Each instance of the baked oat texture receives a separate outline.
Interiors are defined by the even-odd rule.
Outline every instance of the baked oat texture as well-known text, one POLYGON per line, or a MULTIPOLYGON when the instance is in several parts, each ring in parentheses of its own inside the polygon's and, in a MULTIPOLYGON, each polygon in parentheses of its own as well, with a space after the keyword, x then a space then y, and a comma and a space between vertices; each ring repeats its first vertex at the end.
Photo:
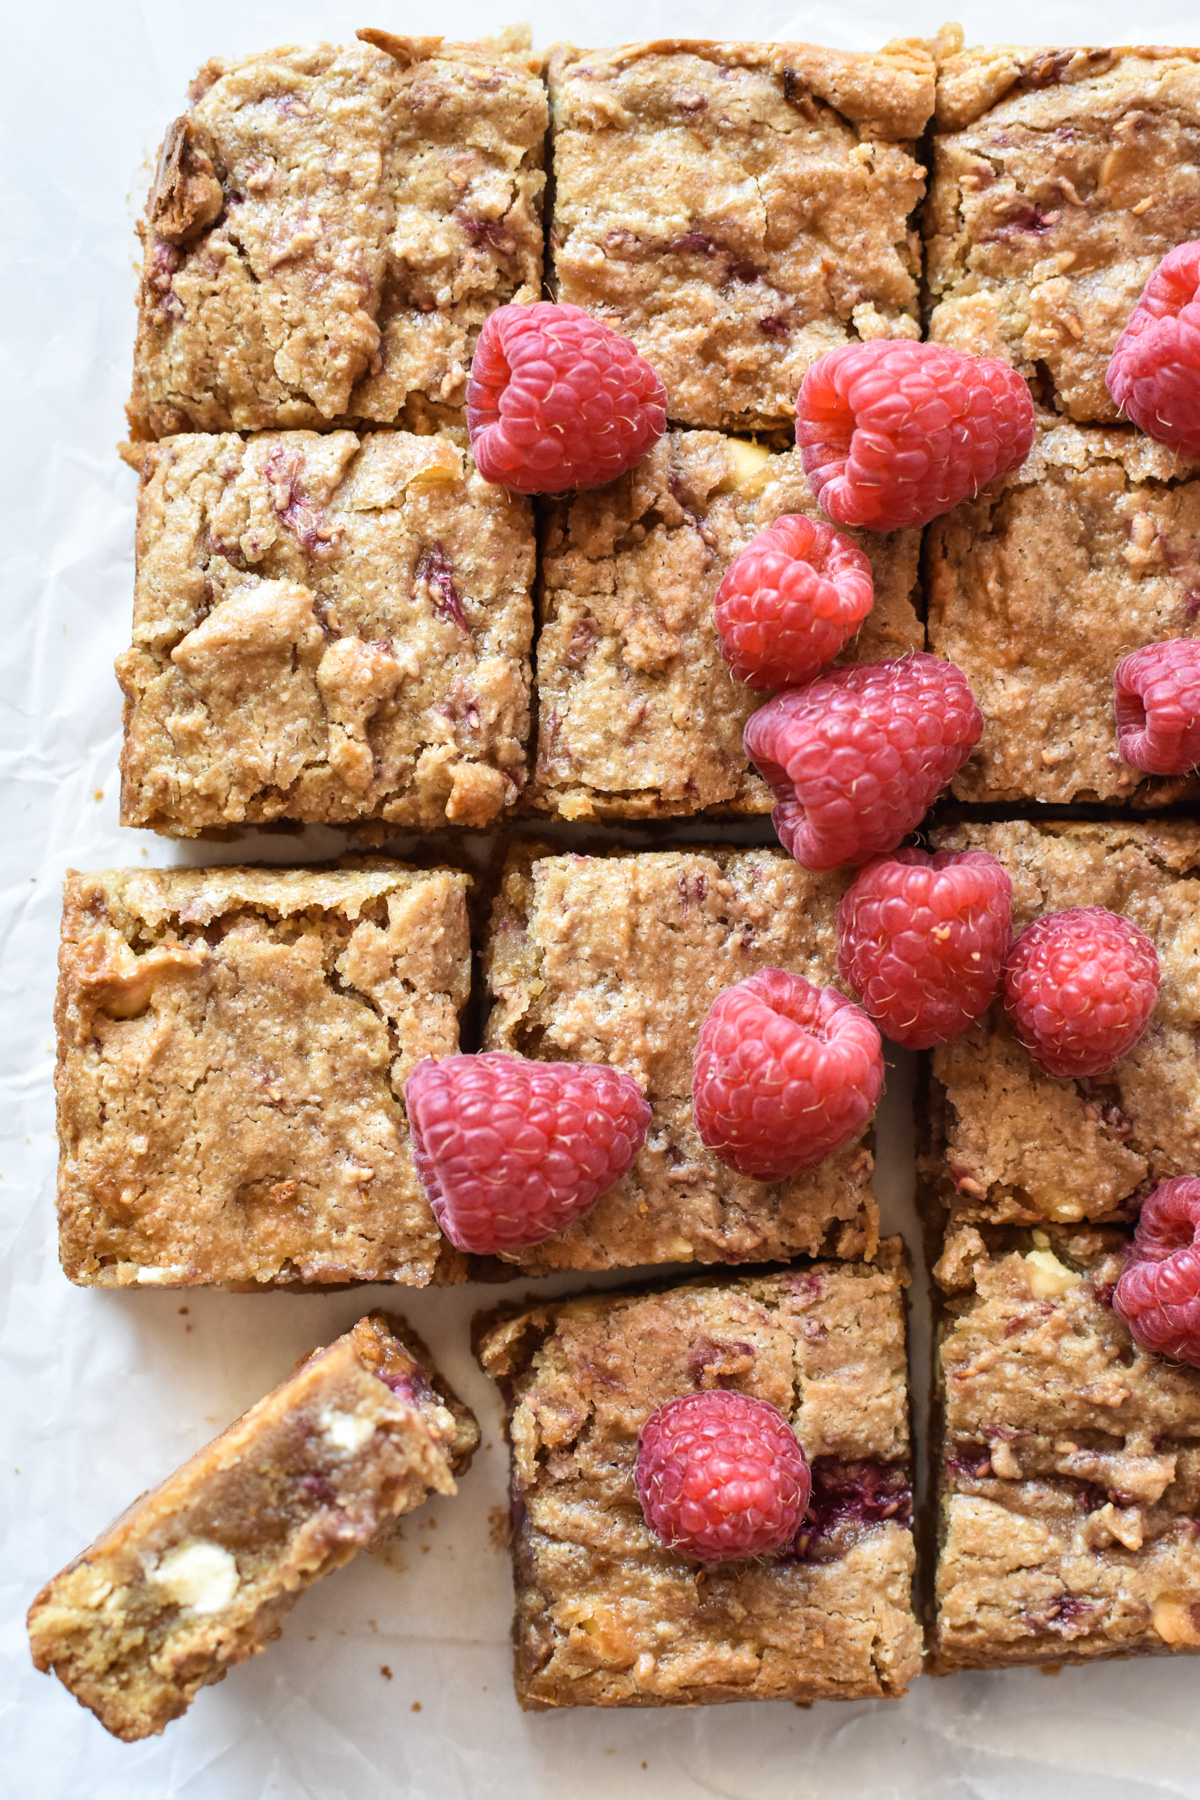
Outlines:
POLYGON ((417 1060, 458 1050, 458 1011, 469 996, 470 956, 464 875, 449 869, 421 871, 375 859, 345 870, 187 869, 71 873, 66 879, 57 1005, 60 1255, 66 1275, 81 1286, 298 1285, 366 1280, 417 1284, 461 1277, 463 1259, 444 1246, 412 1165, 401 1086, 417 1060))
POLYGON ((1130 429, 1099 429, 1046 420, 1028 463, 932 524, 926 542, 929 648, 963 668, 985 717, 983 737, 951 786, 955 796, 969 801, 1118 802, 1157 805, 1200 796, 1197 777, 1152 778, 1120 761, 1113 705, 1113 675, 1120 658, 1147 643, 1196 634, 1200 600, 1200 468, 1130 429))
POLYGON ((672 1289, 554 1301, 484 1322, 478 1344, 481 1363, 507 1390, 513 1463, 515 1683, 522 1707, 695 1705, 746 1699, 858 1698, 901 1694, 920 1663, 920 1634, 913 1615, 902 1250, 890 1239, 876 1264, 824 1264, 739 1280, 715 1279, 672 1289), (645 1524, 632 1481, 639 1431, 653 1409, 681 1394, 718 1386, 751 1394, 783 1409, 814 1467, 814 1493, 879 1484, 890 1518, 847 1504, 781 1557, 699 1566, 664 1547, 645 1524))
POLYGON ((153 1491, 139 1499, 98 1539, 41 1590, 30 1608, 28 1623, 34 1662, 42 1671, 54 1673, 112 1734, 129 1742, 157 1733, 186 1710, 198 1691, 278 1638, 283 1618, 310 1584, 386 1537, 397 1519, 434 1493, 451 1495, 479 1440, 477 1421, 451 1392, 404 1321, 377 1311, 302 1362, 293 1375, 153 1491))
POLYGON ((466 454, 446 437, 340 431, 179 436, 141 452, 133 642, 116 664, 126 699, 121 822, 178 836, 277 819, 337 823, 375 818, 403 826, 486 825, 516 801, 526 779, 535 548, 530 502, 481 480, 466 454))
POLYGON ((930 338, 973 353, 1004 357, 1024 374, 1039 401, 1078 422, 1114 422, 1119 414, 1104 381, 1109 356, 1152 271, 1169 249, 1200 234, 1200 50, 1150 47, 1033 49, 1005 46, 952 53, 939 64, 933 173, 925 216, 930 338))
POLYGON ((919 247, 908 221, 924 192, 924 172, 912 151, 934 108, 934 62, 926 44, 896 41, 877 54, 846 53, 806 45, 662 40, 608 51, 555 47, 548 59, 556 178, 550 246, 557 297, 595 313, 631 338, 667 384, 669 418, 684 424, 749 429, 790 424, 802 375, 821 354, 848 340, 918 336, 919 247))
POLYGON ((628 1174, 567 1230, 507 1258, 529 1273, 689 1261, 738 1263, 829 1251, 840 1256, 872 1255, 877 1239, 877 1211, 870 1184, 873 1159, 864 1134, 813 1168, 779 1183, 763 1183, 728 1169, 700 1142, 691 1111, 692 1056, 701 1025, 717 993, 765 967, 783 967, 824 986, 836 982, 835 910, 846 876, 807 872, 779 850, 720 847, 602 856, 542 854, 529 843, 511 851, 492 916, 484 967, 495 1004, 485 1027, 485 1047, 522 1056, 605 1063, 623 1069, 638 1081, 653 1112, 646 1143, 628 1174))
POLYGON ((940 1351, 944 1443, 940 1491, 940 1551, 932 1665, 937 1672, 1023 1663, 1083 1662, 1119 1655, 1194 1651, 1200 1647, 1200 1547, 1194 1522, 1200 1509, 1200 1373, 1140 1350, 1110 1304, 1129 1234, 1115 1230, 980 1231, 967 1226, 950 1238, 937 1272, 948 1294, 940 1351))
POLYGON ((997 856, 1013 878, 1013 930, 1045 911, 1100 905, 1127 916, 1155 942, 1162 976, 1158 1005, 1143 1039, 1102 1079, 1058 1080, 1040 1071, 1015 1039, 998 1004, 969 1032, 933 1053, 932 1188, 936 1199, 959 1221, 1032 1224, 1128 1219, 1145 1193, 1162 1181, 1200 1168, 1200 827, 1193 823, 1109 824, 1013 822, 955 827, 933 833, 935 848, 983 849, 997 856))
MULTIPOLYGON (((718 650, 712 603, 727 567, 754 534, 786 512, 819 516, 796 450, 773 455, 764 447, 709 431, 671 430, 635 470, 610 486, 555 503, 546 526, 540 583, 538 651, 539 743, 532 802, 566 819, 661 817, 714 809, 769 813, 774 798, 745 755, 742 739, 745 722, 767 696, 733 680, 718 650)), ((925 647, 915 604, 920 533, 850 533, 873 563, 875 607, 839 661, 875 659, 925 647)))
POLYGON ((366 421, 418 429, 462 417, 469 360, 482 322, 497 304, 538 299, 542 272, 541 208, 547 98, 527 31, 517 28, 488 43, 462 44, 372 31, 350 48, 286 46, 238 61, 205 63, 191 86, 189 110, 167 131, 142 227, 143 257, 130 427, 139 440, 185 432, 310 427, 366 421))

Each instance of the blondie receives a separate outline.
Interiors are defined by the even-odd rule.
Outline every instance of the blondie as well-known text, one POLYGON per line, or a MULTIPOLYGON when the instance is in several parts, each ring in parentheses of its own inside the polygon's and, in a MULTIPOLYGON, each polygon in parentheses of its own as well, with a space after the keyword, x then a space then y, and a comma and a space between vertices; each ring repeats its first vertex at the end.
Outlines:
POLYGON ((200 1687, 221 1680, 230 1667, 265 1649, 306 1587, 386 1537, 398 1518, 423 1503, 430 1492, 451 1495, 479 1440, 475 1418, 453 1395, 404 1321, 376 1312, 301 1363, 294 1374, 158 1487, 138 1500, 95 1542, 43 1588, 29 1610, 29 1632, 35 1665, 57 1677, 116 1736, 130 1742, 159 1732, 188 1708, 200 1687))
POLYGON ((420 1057, 453 1054, 471 979, 465 875, 446 869, 422 871, 376 859, 348 870, 185 869, 69 874, 65 890, 57 1006, 60 1254, 66 1275, 83 1286, 231 1284, 249 1287, 376 1280, 420 1285, 461 1274, 462 1259, 444 1246, 412 1165, 401 1084, 420 1057))
POLYGON ((477 1353, 506 1394, 512 1450, 515 1682, 522 1707, 695 1705, 746 1699, 858 1698, 901 1694, 920 1664, 920 1637, 909 1594, 913 1569, 903 1298, 906 1277, 898 1240, 888 1241, 877 1264, 819 1264, 766 1276, 700 1281, 674 1288, 549 1302, 481 1321, 477 1353), (720 1385, 772 1402, 788 1416, 813 1468, 813 1500, 795 1541, 777 1557, 700 1566, 661 1544, 643 1520, 632 1479, 639 1431, 655 1408, 680 1395, 720 1385))

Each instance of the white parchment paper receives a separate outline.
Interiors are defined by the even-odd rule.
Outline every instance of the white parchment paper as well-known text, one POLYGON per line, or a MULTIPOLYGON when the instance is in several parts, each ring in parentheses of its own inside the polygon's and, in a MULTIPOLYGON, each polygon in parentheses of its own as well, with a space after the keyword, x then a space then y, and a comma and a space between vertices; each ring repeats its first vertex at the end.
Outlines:
MULTIPOLYGON (((1199 1663, 1187 1660, 1118 1663, 1046 1679, 1035 1671, 918 1681, 903 1703, 738 1705, 693 1711, 518 1713, 509 1683, 509 1563, 488 1529, 507 1485, 496 1398, 468 1354, 469 1316, 511 1289, 412 1294, 375 1289, 325 1296, 76 1291, 57 1270, 53 1221, 52 1000, 62 871, 137 862, 311 861, 343 847, 338 833, 315 831, 185 849, 117 826, 118 697, 111 660, 129 639, 135 477, 117 461, 134 326, 132 225, 162 128, 181 108, 186 81, 205 57, 321 38, 347 42, 358 25, 470 37, 525 13, 541 45, 565 36, 585 45, 682 34, 796 38, 869 49, 893 35, 932 34, 944 17, 941 0, 819 0, 726 7, 709 0, 611 0, 604 7, 447 0, 435 10, 396 0, 371 8, 317 0, 4 0, 0 8, 0 943, 0 1508, 0 1795, 6 1800, 384 1800, 626 1800, 868 1800, 1127 1800, 1200 1793, 1199 1663), (484 1424, 484 1446, 457 1497, 414 1513, 390 1559, 364 1557, 305 1596, 270 1651, 202 1695, 165 1737, 132 1747, 113 1742, 58 1684, 31 1669, 22 1619, 33 1592, 124 1506, 282 1378, 299 1355, 381 1301, 406 1310, 484 1424)), ((1197 0, 1151 0, 1147 7, 1013 0, 998 11, 975 1, 958 9, 971 42, 1190 42, 1200 38, 1197 0)), ((880 1124, 879 1186, 888 1218, 917 1255, 906 1068, 894 1070, 880 1124)), ((923 1282, 914 1284, 916 1374, 924 1369, 923 1282)))

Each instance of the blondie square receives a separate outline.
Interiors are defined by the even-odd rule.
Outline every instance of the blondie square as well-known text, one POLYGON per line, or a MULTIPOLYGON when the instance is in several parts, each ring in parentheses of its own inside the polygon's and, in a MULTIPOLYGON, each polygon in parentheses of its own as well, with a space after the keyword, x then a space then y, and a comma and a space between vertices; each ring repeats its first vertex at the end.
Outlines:
MULTIPOLYGON (((747 759, 741 739, 747 718, 768 696, 733 680, 719 653, 713 613, 714 595, 729 564, 754 534, 786 512, 819 516, 796 450, 772 456, 764 447, 709 431, 671 430, 635 470, 610 486, 555 502, 545 532, 539 594, 540 625, 537 658, 540 733, 532 804, 568 819, 663 817, 714 808, 745 813, 769 813, 774 797, 747 759)), ((923 631, 915 609, 920 533, 850 533, 873 562, 875 607, 840 660, 870 660, 924 647, 923 631)))
POLYGON ((913 1567, 903 1299, 906 1278, 898 1239, 888 1241, 877 1264, 817 1264, 772 1275, 702 1281, 675 1288, 555 1301, 480 1322, 479 1359, 505 1391, 512 1451, 515 1683, 522 1707, 695 1705, 747 1699, 861 1698, 899 1695, 918 1668, 921 1645, 910 1594, 913 1567), (772 1402, 788 1416, 813 1468, 813 1500, 794 1544, 775 1557, 701 1566, 664 1547, 645 1524, 632 1482, 639 1431, 653 1410, 677 1396, 720 1386, 772 1402))
POLYGON ((1200 605, 1200 468, 1130 429, 1078 427, 1063 421, 1044 430, 1027 464, 932 524, 925 547, 929 646, 964 669, 985 717, 983 738, 952 784, 955 795, 969 801, 1128 801, 1151 806, 1200 795, 1197 777, 1154 778, 1120 761, 1113 703, 1113 674, 1122 657, 1146 643, 1197 634, 1200 605))
POLYGON ((36 1666, 57 1676, 112 1734, 128 1742, 159 1733, 189 1706, 199 1688, 222 1679, 230 1667, 264 1650, 305 1588, 387 1536, 397 1519, 434 1493, 453 1494, 479 1440, 475 1418, 453 1395, 403 1320, 375 1312, 301 1363, 294 1374, 152 1492, 143 1496, 39 1593, 29 1610, 29 1636, 36 1666))
POLYGON ((517 29, 486 43, 458 44, 371 31, 352 47, 285 47, 236 61, 206 63, 191 86, 189 109, 167 132, 141 232, 143 255, 130 427, 137 439, 185 432, 307 427, 368 421, 421 429, 440 419, 462 421, 468 365, 482 321, 501 302, 536 300, 541 288, 543 155, 548 103, 527 32, 517 29))
POLYGON ((1012 877, 1014 931, 1042 912, 1100 905, 1127 916, 1154 941, 1161 964, 1161 988, 1157 1008, 1143 1038, 1105 1078, 1069 1080, 1044 1075, 1016 1040, 998 1002, 975 1028, 933 1053, 932 1180, 939 1199, 959 1221, 1034 1224, 1128 1219, 1142 1197, 1162 1180, 1200 1169, 1200 826, 1194 823, 1013 823, 956 827, 933 834, 936 848, 983 849, 997 856, 1012 877))
POLYGON ((68 1278, 84 1286, 232 1284, 249 1288, 375 1280, 421 1285, 461 1275, 461 1258, 445 1249, 413 1168, 401 1085, 419 1058, 454 1053, 471 978, 465 875, 446 869, 422 871, 376 859, 346 870, 188 869, 72 873, 66 879, 57 1005, 60 1255, 68 1278))
POLYGON ((918 337, 919 249, 909 218, 924 193, 924 172, 912 152, 934 108, 934 62, 923 43, 894 43, 878 54, 846 53, 804 45, 664 40, 609 50, 554 49, 548 58, 555 174, 551 248, 557 298, 585 307, 631 338, 667 384, 669 417, 680 423, 748 430, 789 424, 802 375, 817 357, 843 342, 876 337, 918 337))
POLYGON ((604 1063, 623 1069, 637 1079, 653 1112, 645 1146, 629 1172, 582 1219, 545 1241, 508 1258, 530 1273, 676 1262, 780 1261, 824 1250, 844 1257, 873 1253, 878 1215, 871 1189, 872 1154, 861 1137, 810 1170, 774 1184, 735 1174, 702 1145, 692 1119, 691 1063, 699 1030, 717 993, 765 967, 782 967, 826 986, 836 975, 835 909, 847 877, 807 872, 779 850, 715 847, 605 856, 542 853, 532 844, 511 851, 493 913, 484 966, 495 1005, 484 1029, 486 1047, 528 1057, 604 1063))
POLYGON ((126 700, 121 822, 179 836, 280 818, 340 824, 375 818, 401 826, 486 825, 516 801, 525 780, 535 547, 530 502, 481 480, 465 453, 445 437, 339 431, 179 436, 142 449, 132 647, 116 663, 126 700))
POLYGON ((933 1667, 938 1672, 1026 1663, 1084 1662, 1126 1654, 1162 1654, 1200 1650, 1200 1373, 1139 1349, 1110 1303, 1130 1233, 1111 1229, 964 1229, 951 1236, 937 1272, 947 1293, 940 1348, 942 1447, 933 1667))
POLYGON ((1005 46, 951 54, 939 66, 933 173, 925 220, 930 337, 966 351, 1005 358, 1024 374, 1040 403, 1079 422, 1113 422, 1119 415, 1104 382, 1108 358, 1148 278, 1167 250, 1200 234, 1200 50, 1150 47, 1022 49, 1005 46))

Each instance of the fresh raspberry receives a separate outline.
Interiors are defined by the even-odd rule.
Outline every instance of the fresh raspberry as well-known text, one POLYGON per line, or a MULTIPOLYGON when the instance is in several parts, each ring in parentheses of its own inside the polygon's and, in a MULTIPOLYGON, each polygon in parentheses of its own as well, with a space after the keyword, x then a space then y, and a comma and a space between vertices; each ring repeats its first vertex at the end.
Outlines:
POLYGON ((764 1181, 777 1181, 812 1166, 853 1138, 875 1110, 882 1089, 884 1069, 879 1032, 863 1011, 832 988, 817 988, 800 976, 770 967, 719 993, 700 1031, 694 1055, 692 1092, 695 1121, 701 1140, 731 1169, 764 1181))
POLYGON ((917 825, 943 785, 959 770, 983 731, 983 718, 960 668, 922 652, 898 660, 848 666, 830 671, 805 687, 782 692, 751 716, 744 731, 745 749, 775 793, 774 825, 781 841, 798 862, 813 870, 829 869, 893 849, 917 825))
POLYGON ((773 1404, 735 1391, 715 1389, 670 1400, 651 1415, 641 1430, 635 1470, 635 1488, 648 1526, 667 1547, 700 1561, 721 1562, 755 1556, 784 1547, 795 1537, 812 1492, 810 1468, 788 1420, 773 1404))
POLYGON ((1155 947, 1148 937, 1126 918, 1097 906, 1049 913, 1036 918, 1019 934, 1004 967, 1004 1004, 1017 1037, 1041 1069, 1059 1078, 1093 1077, 1108 1072, 1138 1041, 1155 1007, 1159 983, 1159 966, 1155 947))
POLYGON ((1200 459, 1200 242, 1187 242, 1169 251, 1150 278, 1113 351, 1105 377, 1111 395, 1127 416, 1149 436, 1192 458, 1200 459))
POLYGON ((1036 430, 1032 402, 1024 381, 1005 361, 976 357, 937 344, 878 339, 839 347, 820 358, 806 373, 798 398, 796 435, 806 475, 820 503, 837 523, 887 531, 923 525, 973 495, 995 477, 1019 466, 1029 453, 1036 430))
POLYGON ((755 688, 772 690, 809 681, 840 652, 872 609, 874 593, 872 568, 863 551, 829 525, 800 515, 785 515, 757 534, 726 571, 715 597, 715 613, 720 650, 735 679, 755 688))
POLYGON ((1200 1368, 1200 1179, 1182 1176, 1162 1183, 1143 1203, 1130 1255, 1116 1288, 1112 1303, 1139 1345, 1149 1351, 1200 1368))
POLYGON ((998 991, 1010 935, 1012 883, 998 859, 983 851, 927 853, 903 848, 889 857, 873 860, 858 875, 838 905, 838 970, 889 1039, 915 1050, 950 1042, 983 1015, 998 991))
POLYGON ((603 1065, 528 1061, 497 1052, 422 1060, 408 1077, 405 1089, 416 1169, 440 1228, 457 1249, 486 1255, 539 1242, 577 1219, 627 1171, 644 1143, 651 1112, 632 1076, 603 1065))
POLYGON ((608 484, 643 460, 666 427, 666 391, 662 380, 629 340, 574 305, 540 302, 503 305, 488 315, 477 342, 467 392, 467 420, 476 467, 484 479, 526 494, 553 493, 608 484))
POLYGON ((1150 774, 1164 776, 1184 774, 1200 763, 1200 639, 1174 639, 1145 646, 1121 660, 1114 674, 1115 707, 1119 752, 1123 761, 1150 774))

